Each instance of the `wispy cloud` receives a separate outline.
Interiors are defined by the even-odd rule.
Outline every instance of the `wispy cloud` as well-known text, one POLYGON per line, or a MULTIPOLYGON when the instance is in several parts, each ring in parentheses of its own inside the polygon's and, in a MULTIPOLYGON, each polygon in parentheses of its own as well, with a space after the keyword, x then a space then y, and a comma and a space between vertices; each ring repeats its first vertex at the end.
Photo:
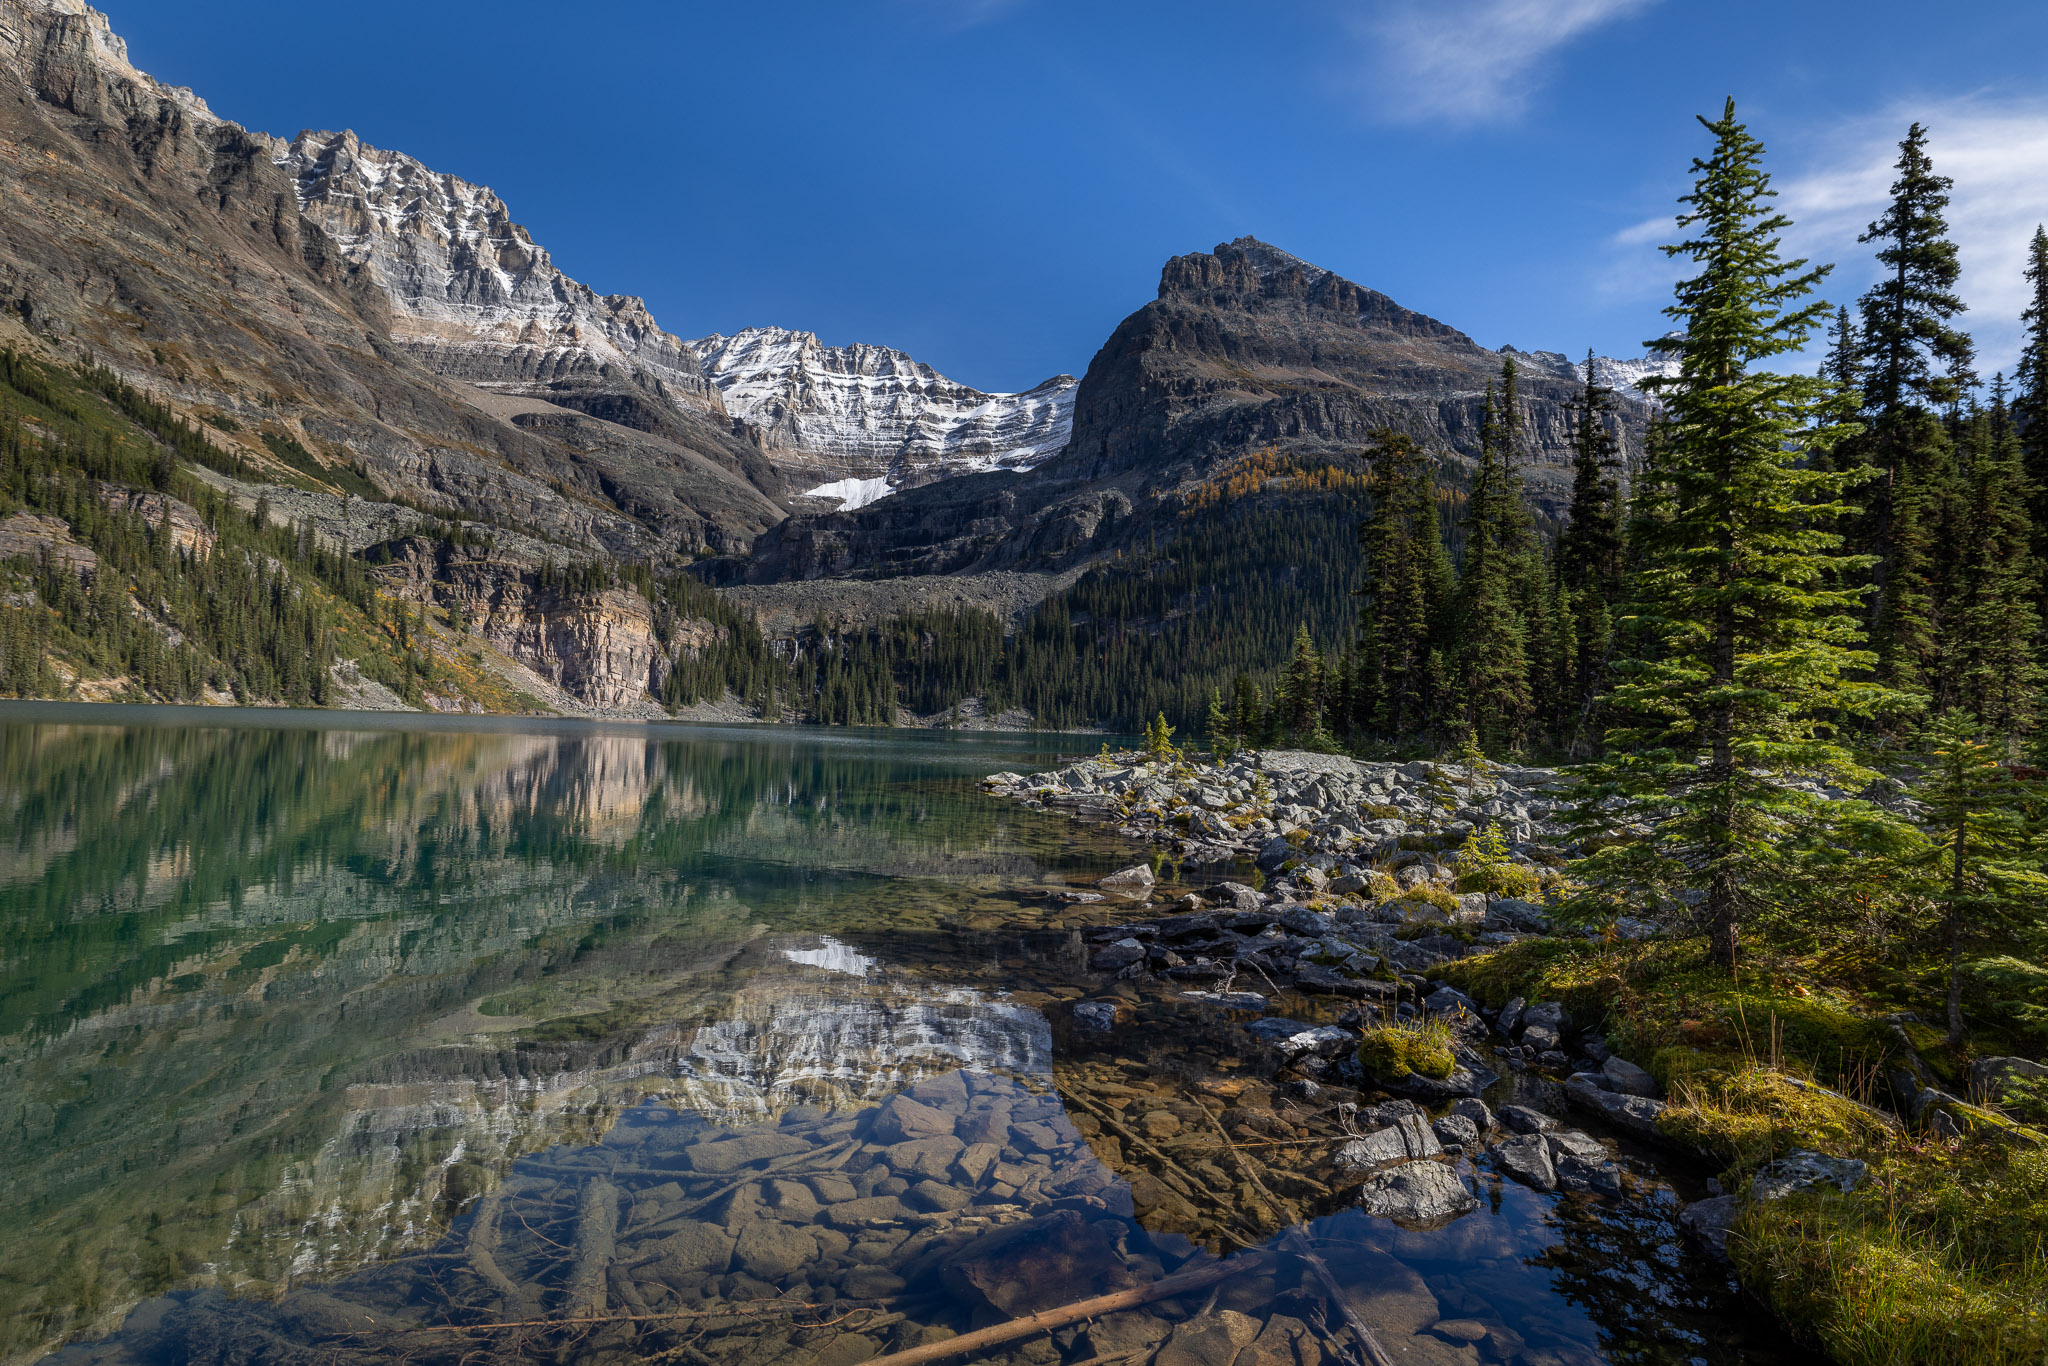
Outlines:
MULTIPOLYGON (((2019 348, 2019 315, 2027 300, 2022 270, 2027 243, 2036 225, 2048 221, 2048 101, 1972 96, 1899 103, 1809 134, 1768 134, 1782 210, 1795 221, 1784 243, 1788 252, 1837 265, 1823 288, 1829 300, 1851 305, 1875 277, 1874 247, 1855 240, 1884 209, 1896 173, 1897 143, 1915 119, 1925 126, 1935 171, 1954 180, 1947 220, 1964 269, 1959 291, 1970 309, 1959 321, 1979 342, 1979 372, 2010 371, 2019 348)), ((1674 238, 1669 215, 1630 225, 1613 234, 1601 284, 1610 297, 1650 299, 1666 291, 1679 272, 1655 247, 1674 238)))
POLYGON ((1542 81, 1550 54, 1585 32, 1643 11, 1657 0, 1394 0, 1352 26, 1371 54, 1366 92, 1380 114, 1403 121, 1474 124, 1516 116, 1542 81))

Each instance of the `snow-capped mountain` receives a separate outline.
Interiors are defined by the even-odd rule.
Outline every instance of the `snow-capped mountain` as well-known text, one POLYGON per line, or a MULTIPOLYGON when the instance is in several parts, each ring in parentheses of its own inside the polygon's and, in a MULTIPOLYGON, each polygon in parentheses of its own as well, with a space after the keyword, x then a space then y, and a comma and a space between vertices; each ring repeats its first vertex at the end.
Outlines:
POLYGON ((1063 448, 1070 434, 1076 378, 1058 375, 1022 394, 985 393, 957 383, 899 351, 869 344, 825 347, 813 333, 764 326, 690 342, 722 396, 726 411, 763 431, 780 465, 802 462, 811 474, 795 482, 815 497, 838 499, 843 510, 863 505, 896 490, 964 472, 997 469, 1026 470, 1063 448))
MULTIPOLYGON (((1636 358, 1593 357, 1595 378, 1600 384, 1638 399, 1651 400, 1649 392, 1641 388, 1642 380, 1658 376, 1676 376, 1681 364, 1675 357, 1647 354, 1636 358)), ((1576 361, 1563 353, 1543 351, 1526 352, 1504 345, 1501 352, 1517 355, 1525 368, 1536 367, 1560 377, 1568 377, 1583 381, 1585 374, 1583 361, 1576 361)))
POLYGON ((294 178, 301 212, 325 230, 349 264, 366 268, 393 305, 393 336, 432 369, 489 390, 551 398, 628 383, 681 409, 724 415, 718 396, 690 347, 658 326, 640 297, 600 294, 563 273, 491 190, 428 168, 410 156, 364 145, 354 134, 308 131, 289 142, 273 140, 273 159, 294 178))

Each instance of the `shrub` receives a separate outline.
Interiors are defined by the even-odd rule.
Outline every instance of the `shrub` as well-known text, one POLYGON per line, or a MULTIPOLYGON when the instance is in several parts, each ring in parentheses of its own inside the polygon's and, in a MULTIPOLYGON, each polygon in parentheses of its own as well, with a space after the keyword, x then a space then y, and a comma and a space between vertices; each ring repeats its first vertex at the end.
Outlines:
POLYGON ((1357 1055, 1359 1062, 1370 1076, 1397 1080, 1415 1074, 1439 1080, 1449 1077, 1457 1064, 1451 1049, 1451 1031, 1448 1023, 1441 1020, 1418 1019, 1411 1021, 1391 1021, 1365 1029, 1357 1055))
POLYGON ((1399 900, 1417 902, 1433 907, 1448 915, 1456 913, 1459 909, 1457 897, 1449 891, 1435 884, 1421 884, 1400 894, 1399 900))
POLYGON ((1538 873, 1533 869, 1513 863, 1502 863, 1471 870, 1460 869, 1456 885, 1459 892, 1484 892, 1499 896, 1533 900, 1540 896, 1542 886, 1538 873))

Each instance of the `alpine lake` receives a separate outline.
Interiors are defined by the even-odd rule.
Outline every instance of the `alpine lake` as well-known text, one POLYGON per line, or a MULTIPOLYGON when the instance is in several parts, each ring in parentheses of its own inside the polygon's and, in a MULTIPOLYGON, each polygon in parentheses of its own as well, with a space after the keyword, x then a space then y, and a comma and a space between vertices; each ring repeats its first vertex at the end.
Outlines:
MULTIPOLYGON (((1812 1359, 1680 1237, 1675 1214, 1708 1174, 1624 1141, 1622 1196, 1533 1192, 1467 1156, 1455 1162, 1478 1207, 1438 1225, 1405 1227, 1358 1211, 1324 1164, 1341 1137, 1340 1084, 1306 1100, 1277 1078, 1243 1010, 1089 972, 1082 929, 1144 914, 1142 903, 1097 894, 1095 879, 1155 855, 1100 828, 984 795, 980 778, 1094 751, 1100 737, 660 725, 0 703, 0 1277, 0 1360, 104 1364, 854 1363, 922 1349, 934 1360, 1244 1366, 1806 1362, 1812 1359), (1118 1306, 987 1347, 942 1356, 955 1336, 1119 1293, 1118 1306), (1147 1301, 1143 1289, 1169 1276, 1192 1289, 1147 1301)), ((1166 864, 1154 901, 1243 872, 1166 864)), ((1341 1002, 1281 995, 1269 1012, 1323 1022, 1341 1002)))

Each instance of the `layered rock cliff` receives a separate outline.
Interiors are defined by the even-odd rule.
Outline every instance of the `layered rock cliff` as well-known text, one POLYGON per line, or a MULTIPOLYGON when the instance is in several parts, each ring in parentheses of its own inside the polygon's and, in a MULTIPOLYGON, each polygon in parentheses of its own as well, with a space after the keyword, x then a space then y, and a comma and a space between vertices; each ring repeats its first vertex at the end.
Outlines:
POLYGON ((842 511, 856 508, 894 491, 958 474, 994 469, 1027 470, 1060 450, 1068 441, 1077 379, 1058 375, 1023 393, 987 393, 956 383, 900 351, 875 345, 823 346, 814 334, 777 328, 750 328, 731 336, 713 335, 692 343, 731 413, 759 430, 796 487, 810 495, 838 499, 842 511))
MULTIPOLYGON (((1168 261, 1155 299, 1125 320, 1093 359, 1076 392, 1071 439, 1063 451, 1024 474, 981 474, 911 491, 857 511, 791 518, 759 538, 747 573, 751 581, 1065 567, 1146 534, 1155 517, 1223 463, 1262 449, 1308 458, 1353 457, 1381 427, 1403 432, 1455 460, 1476 456, 1486 387, 1498 379, 1504 357, 1455 329, 1253 238, 1168 261)), ((1529 484, 1539 502, 1561 505, 1568 480, 1570 410, 1582 382, 1570 362, 1523 356, 1521 385, 1529 484)), ((1627 392, 1617 422, 1626 441, 1636 440, 1649 410, 1639 394, 1627 392)))

